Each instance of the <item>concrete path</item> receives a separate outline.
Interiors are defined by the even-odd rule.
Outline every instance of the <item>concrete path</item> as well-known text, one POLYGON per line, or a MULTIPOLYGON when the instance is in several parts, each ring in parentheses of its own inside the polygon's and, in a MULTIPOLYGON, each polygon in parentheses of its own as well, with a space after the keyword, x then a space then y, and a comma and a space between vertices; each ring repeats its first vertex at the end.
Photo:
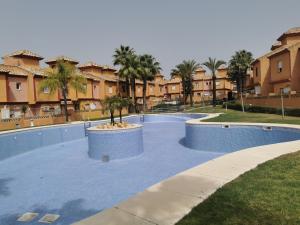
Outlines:
MULTIPOLYGON (((174 224, 191 211, 191 209, 200 203, 222 186, 238 177, 242 174, 256 167, 260 164, 279 156, 300 150, 300 141, 295 141, 255 147, 227 154, 226 155, 210 161, 180 173, 170 178, 152 186, 142 192, 112 208, 108 209, 76 223, 76 225, 151 225, 155 224, 160 225, 170 225, 174 224)), ((300 126, 294 125, 236 123, 235 123, 224 123, 226 124, 261 125, 287 127, 296 128, 300 129, 300 126)), ((195 124, 200 123, 198 119, 187 122, 195 124)), ((223 123, 208 123, 211 124, 225 124, 223 123)), ((216 115, 209 115, 210 118, 216 115)))

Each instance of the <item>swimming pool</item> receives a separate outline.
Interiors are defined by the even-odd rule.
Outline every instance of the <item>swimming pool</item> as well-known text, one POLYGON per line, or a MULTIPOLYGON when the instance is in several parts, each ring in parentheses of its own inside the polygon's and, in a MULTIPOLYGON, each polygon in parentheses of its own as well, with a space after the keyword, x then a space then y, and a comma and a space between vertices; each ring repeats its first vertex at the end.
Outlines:
MULTIPOLYGON (((208 130, 212 127, 193 126, 193 139, 184 139, 186 130, 185 120, 200 117, 204 115, 188 114, 170 114, 168 115, 150 115, 126 117, 127 121, 143 124, 144 151, 141 155, 127 159, 115 160, 105 163, 89 158, 87 154, 88 148, 83 124, 78 124, 45 128, 2 134, 0 140, 0 224, 25 224, 16 221, 17 217, 26 212, 34 212, 39 213, 38 218, 27 224, 41 224, 37 221, 46 213, 60 214, 60 218, 53 224, 69 224, 94 214, 104 209, 111 207, 119 202, 128 198, 156 183, 180 172, 225 154, 231 150, 221 151, 199 145, 198 138, 203 137, 202 141, 212 139, 214 143, 218 140, 215 135, 219 132, 219 138, 223 137, 222 132, 231 130, 216 126, 214 130, 208 130), (195 146, 185 146, 192 141, 195 146), (196 136, 199 131, 203 136, 196 136)), ((280 139, 273 138, 273 143, 290 140, 290 136, 285 135, 280 139)), ((300 138, 300 133, 292 129, 293 138, 300 138)), ((259 146, 270 142, 258 142, 259 146)), ((93 125, 99 124, 100 121, 91 123, 93 125)), ((238 139, 232 138, 229 144, 238 139)), ((252 141, 252 145, 258 144, 252 141)))

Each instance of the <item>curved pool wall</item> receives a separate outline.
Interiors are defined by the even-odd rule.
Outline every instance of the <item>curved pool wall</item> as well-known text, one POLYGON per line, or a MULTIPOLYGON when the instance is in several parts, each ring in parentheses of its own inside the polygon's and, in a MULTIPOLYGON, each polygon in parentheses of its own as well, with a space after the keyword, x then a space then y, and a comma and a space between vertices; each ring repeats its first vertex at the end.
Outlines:
POLYGON ((174 114, 149 114, 136 116, 124 118, 124 122, 125 121, 132 123, 145 123, 166 122, 180 122, 188 120, 193 119, 204 117, 207 115, 203 114, 189 114, 178 113, 174 114))
POLYGON ((85 137, 85 132, 83 124, 77 124, 75 125, 71 125, 57 126, 41 128, 31 129, 20 131, 5 133, 0 135, 0 160, 1 160, 20 154, 39 148, 57 144, 71 141, 85 137))
MULTIPOLYGON (((78 123, 80 124, 58 125, 45 127, 24 129, 25 130, 18 130, 11 132, 12 131, 0 133, 0 160, 8 158, 37 149, 48 146, 62 143, 72 141, 79 139, 86 138, 85 134, 85 130, 84 123, 78 123)), ((170 121, 168 122, 184 121, 189 119, 196 118, 204 117, 206 115, 196 114, 163 114, 159 115, 147 115, 143 116, 141 115, 124 117, 124 121, 127 121, 131 123, 139 123, 141 124, 145 122, 163 122, 170 121)), ((108 120, 91 121, 89 126, 95 126, 103 123, 107 123, 108 120)))
POLYGON ((250 125, 245 126, 237 125, 230 125, 226 126, 222 125, 213 125, 191 124, 186 123, 186 135, 183 142, 185 146, 196 150, 216 152, 225 152, 223 153, 232 152, 247 148, 265 145, 291 141, 298 140, 300 139, 300 130, 291 128, 273 127, 256 126, 250 125))
POLYGON ((126 158, 136 156, 143 152, 143 129, 141 125, 134 128, 114 130, 97 130, 93 128, 88 130, 88 142, 89 148, 88 153, 89 157, 98 160, 107 161, 126 158))

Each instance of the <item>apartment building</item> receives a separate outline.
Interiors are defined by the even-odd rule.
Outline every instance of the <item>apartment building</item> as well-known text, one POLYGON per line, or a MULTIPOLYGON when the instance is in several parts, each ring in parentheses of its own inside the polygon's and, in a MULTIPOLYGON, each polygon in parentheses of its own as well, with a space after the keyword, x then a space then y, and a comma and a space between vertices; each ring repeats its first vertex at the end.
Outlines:
POLYGON ((29 116, 46 113, 50 111, 58 114, 61 112, 60 105, 58 98, 59 93, 57 92, 50 95, 49 90, 46 89, 41 91, 39 87, 41 80, 44 75, 43 71, 40 66, 40 61, 44 58, 28 50, 21 50, 2 57, 3 62, 0 66, 1 74, 0 72, 1 80, 0 78, 1 94, 0 107, 2 114, 2 118, 17 117, 21 116, 23 111, 29 116))
POLYGON ((300 91, 300 27, 290 29, 284 33, 278 38, 276 43, 271 46, 271 51, 264 55, 258 58, 252 63, 253 77, 253 82, 248 85, 249 87, 253 86, 251 93, 257 96, 271 96, 283 94, 295 94, 300 91))
MULTIPOLYGON (((65 106, 62 95, 59 90, 51 94, 47 88, 41 90, 40 85, 42 81, 47 75, 44 68, 41 67, 40 63, 44 58, 39 55, 28 50, 21 50, 2 57, 3 61, 0 65, 0 102, 1 118, 21 117, 26 110, 25 116, 30 116, 54 114, 60 114, 65 106)), ((79 72, 85 76, 87 81, 85 93, 78 92, 73 88, 69 86, 69 92, 67 98, 67 107, 69 112, 76 110, 93 110, 102 108, 101 101, 110 96, 119 95, 126 97, 125 81, 119 78, 118 74, 116 69, 107 65, 102 65, 92 62, 88 62, 80 65, 78 61, 66 56, 59 56, 45 61, 49 68, 54 68, 58 61, 62 60, 71 64, 77 67, 79 72)), ((164 80, 162 75, 156 75, 154 81, 147 83, 147 104, 150 108, 163 98, 164 94, 163 90, 164 80)), ((142 89, 143 83, 138 80, 136 89, 137 97, 141 102, 142 96, 142 89)))
MULTIPOLYGON (((213 80, 211 74, 207 74, 205 68, 200 67, 196 71, 195 75, 193 77, 193 101, 198 104, 199 102, 212 100, 213 92, 213 80)), ((232 97, 232 92, 234 87, 233 83, 229 79, 227 73, 227 67, 223 65, 217 70, 216 79, 216 91, 217 99, 227 99, 232 97)), ((165 99, 172 100, 179 100, 182 96, 183 91, 182 88, 182 82, 180 76, 174 76, 170 80, 165 82, 165 99)), ((186 100, 189 101, 189 98, 186 100)))

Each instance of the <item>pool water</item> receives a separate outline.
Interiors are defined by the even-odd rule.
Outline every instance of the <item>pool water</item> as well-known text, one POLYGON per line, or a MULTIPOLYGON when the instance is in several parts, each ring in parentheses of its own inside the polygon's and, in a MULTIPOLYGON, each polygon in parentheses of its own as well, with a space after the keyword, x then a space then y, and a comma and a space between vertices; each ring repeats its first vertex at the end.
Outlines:
MULTIPOLYGON (((146 115, 142 117, 129 117, 125 119, 131 122, 143 123, 144 152, 138 156, 126 159, 112 161, 105 163, 88 157, 88 143, 82 124, 77 125, 38 129, 33 131, 19 132, 0 136, 0 225, 24 224, 15 220, 25 212, 35 212, 40 214, 37 218, 25 224, 41 224, 37 221, 47 213, 59 214, 60 218, 52 224, 58 224, 63 225, 71 223, 92 215, 104 209, 111 207, 156 183, 180 172, 225 154, 228 151, 201 150, 197 144, 197 150, 186 147, 185 134, 185 120, 200 117, 200 115, 175 114, 177 115, 146 115), (21 139, 24 145, 23 152, 21 139)), ((93 122, 94 125, 101 122, 93 122)), ((204 128, 201 132, 205 132, 204 128)))

